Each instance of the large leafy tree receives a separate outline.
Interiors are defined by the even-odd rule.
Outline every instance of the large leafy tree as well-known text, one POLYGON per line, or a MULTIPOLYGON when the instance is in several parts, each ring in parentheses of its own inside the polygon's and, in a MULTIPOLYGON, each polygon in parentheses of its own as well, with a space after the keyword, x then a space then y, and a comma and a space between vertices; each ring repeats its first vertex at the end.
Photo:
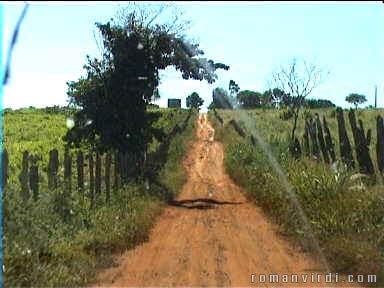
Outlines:
POLYGON ((199 107, 203 105, 204 101, 199 95, 198 93, 194 92, 193 93, 189 95, 186 99, 186 106, 189 108, 201 109, 199 107))
POLYGON ((152 128, 152 123, 160 116, 146 110, 149 103, 158 95, 159 71, 171 66, 175 67, 181 74, 184 79, 206 80, 209 84, 217 80, 216 69, 223 69, 228 70, 229 66, 199 57, 204 54, 197 44, 191 43, 177 30, 179 26, 164 24, 155 24, 154 19, 161 13, 153 14, 143 13, 143 9, 122 13, 123 24, 115 23, 113 19, 105 24, 96 23, 96 25, 101 34, 103 51, 101 59, 91 59, 87 56, 87 63, 84 67, 86 71, 86 77, 82 77, 78 80, 67 83, 70 103, 81 109, 74 115, 75 125, 64 138, 69 144, 77 146, 85 143, 96 150, 101 151, 112 149, 138 156, 139 161, 143 160, 147 146, 154 137, 161 139, 163 135, 162 131, 152 128))
POLYGON ((357 110, 358 106, 359 105, 367 101, 366 96, 361 94, 356 93, 352 93, 347 96, 346 96, 345 100, 350 103, 354 105, 355 105, 355 109, 357 110))

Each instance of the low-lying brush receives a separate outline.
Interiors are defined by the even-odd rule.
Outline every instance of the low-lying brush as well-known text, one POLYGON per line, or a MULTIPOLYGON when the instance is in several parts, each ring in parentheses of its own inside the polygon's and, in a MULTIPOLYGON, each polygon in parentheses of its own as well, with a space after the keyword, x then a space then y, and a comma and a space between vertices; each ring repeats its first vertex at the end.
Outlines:
MULTIPOLYGON (((3 239, 4 287, 22 286, 67 287, 84 285, 93 282, 98 270, 113 265, 112 253, 125 250, 147 240, 150 229, 168 199, 174 197, 180 190, 186 179, 181 164, 187 145, 194 132, 196 113, 193 113, 184 130, 173 137, 166 152, 165 161, 155 179, 133 181, 111 193, 110 202, 106 205, 104 191, 98 196, 95 207, 90 208, 90 200, 87 193, 83 194, 73 189, 71 194, 64 197, 64 187, 60 185, 57 189, 51 190, 44 183, 40 186, 38 199, 25 201, 21 197, 17 180, 18 170, 20 165, 17 161, 18 157, 10 157, 11 162, 10 181, 5 191, 3 202, 3 214, 4 218, 3 239)), ((30 120, 45 117, 45 113, 40 111, 26 115, 18 115, 16 111, 11 117, 19 121, 12 123, 6 115, 5 124, 5 143, 9 151, 15 152, 25 147, 23 141, 19 141, 17 127, 27 125, 23 119, 27 116, 30 120)), ((170 132, 172 125, 187 117, 187 111, 178 111, 174 109, 159 109, 164 113, 157 125, 164 127, 166 132, 170 132)), ((41 124, 47 128, 48 141, 44 145, 43 153, 48 149, 51 138, 60 136, 51 127, 59 126, 66 118, 62 115, 50 114, 47 120, 55 122, 41 124)), ((156 150, 160 143, 154 143, 150 149, 156 150)), ((38 127, 38 123, 32 122, 32 127, 38 127)), ((61 129, 60 134, 66 129, 61 129)), ((33 148, 38 151, 38 147, 33 148)))
POLYGON ((311 230, 332 271, 351 274, 377 274, 377 287, 382 287, 384 283, 384 190, 382 185, 368 185, 361 179, 339 166, 331 166, 308 159, 295 160, 288 155, 288 141, 269 142, 271 153, 277 160, 283 171, 288 182, 293 188, 294 196, 289 193, 285 180, 280 178, 263 151, 258 145, 254 146, 248 140, 237 135, 233 128, 230 133, 225 120, 223 128, 214 117, 211 113, 210 118, 215 127, 217 140, 222 141, 225 147, 225 167, 231 177, 244 188, 244 192, 276 223, 280 224, 283 234, 292 240, 298 240, 302 248, 316 256, 317 252, 310 234, 311 230), (301 218, 300 209, 302 209, 307 218, 307 223, 301 218), (295 196, 300 204, 297 208, 291 198, 295 196))

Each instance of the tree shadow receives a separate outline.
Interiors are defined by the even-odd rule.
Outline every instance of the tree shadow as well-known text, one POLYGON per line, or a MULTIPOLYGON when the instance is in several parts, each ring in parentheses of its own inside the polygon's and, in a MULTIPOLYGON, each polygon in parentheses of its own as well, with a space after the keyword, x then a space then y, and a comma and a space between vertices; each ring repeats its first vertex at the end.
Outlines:
POLYGON ((246 203, 244 202, 239 202, 219 201, 214 199, 206 198, 199 198, 195 199, 176 200, 172 200, 168 201, 169 206, 174 206, 182 208, 191 209, 199 209, 203 210, 208 209, 214 209, 216 204, 217 205, 240 205, 246 203))
POLYGON ((192 110, 190 110, 187 116, 184 120, 181 125, 176 124, 171 131, 163 140, 156 151, 152 152, 147 155, 146 167, 144 167, 144 175, 148 178, 153 178, 153 179, 157 178, 159 173, 164 166, 168 159, 168 152, 173 138, 185 131, 188 125, 190 119, 192 115, 192 110))

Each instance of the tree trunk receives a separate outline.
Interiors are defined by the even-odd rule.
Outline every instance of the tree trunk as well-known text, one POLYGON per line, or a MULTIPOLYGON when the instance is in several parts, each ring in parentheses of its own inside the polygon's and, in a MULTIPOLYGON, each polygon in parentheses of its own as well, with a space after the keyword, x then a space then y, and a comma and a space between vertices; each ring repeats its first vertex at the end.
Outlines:
POLYGON ((323 116, 323 122, 325 137, 326 148, 331 158, 332 162, 334 162, 336 161, 336 157, 334 149, 334 144, 332 140, 331 134, 326 121, 325 116, 323 116))

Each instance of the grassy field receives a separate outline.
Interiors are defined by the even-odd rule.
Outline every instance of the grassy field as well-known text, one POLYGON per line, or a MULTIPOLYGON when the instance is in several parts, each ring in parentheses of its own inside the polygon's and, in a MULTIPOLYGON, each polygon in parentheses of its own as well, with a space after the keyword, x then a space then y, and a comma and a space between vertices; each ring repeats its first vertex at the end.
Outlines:
MULTIPOLYGON (((284 112, 272 109, 266 110, 261 109, 251 110, 240 110, 218 110, 222 118, 226 121, 228 121, 233 118, 238 121, 241 125, 245 127, 244 124, 251 124, 255 125, 257 134, 268 143, 278 143, 285 142, 289 139, 293 124, 293 119, 287 120, 283 120, 280 118, 284 112), (242 118, 247 119, 251 123, 243 123, 242 118)), ((323 115, 325 116, 335 144, 335 150, 339 159, 340 154, 339 147, 338 129, 335 109, 312 109, 310 110, 304 110, 300 113, 296 134, 301 141, 304 132, 305 116, 310 114, 313 118, 316 113, 318 113, 322 122, 323 115)), ((365 109, 357 110, 356 116, 363 121, 365 132, 370 128, 372 131, 372 139, 370 152, 372 159, 376 159, 375 149, 376 145, 376 117, 379 115, 384 115, 384 109, 369 110, 365 109)), ((344 110, 344 117, 347 131, 350 142, 353 144, 353 137, 351 128, 349 124, 348 115, 348 110, 344 110)))
MULTIPOLYGON (((368 184, 361 180, 353 180, 355 172, 342 170, 334 171, 330 165, 308 159, 295 160, 288 155, 288 140, 293 122, 280 119, 280 111, 261 110, 216 110, 224 121, 222 126, 211 111, 209 115, 216 130, 215 139, 224 143, 225 151, 225 166, 227 171, 236 182, 243 187, 247 196, 263 209, 273 222, 278 223, 282 234, 295 243, 300 243, 301 247, 315 256, 323 255, 334 272, 353 274, 376 274, 378 279, 377 287, 384 287, 384 186, 379 184, 368 184), (241 138, 228 123, 231 119, 238 120, 242 127, 249 127, 254 123, 257 130, 249 131, 263 139, 267 143, 265 151, 261 145, 252 146, 248 138, 241 138), (276 159, 277 165, 271 165, 271 158, 276 159), (307 222, 303 219, 300 210, 307 216, 307 222), (317 251, 316 242, 318 242, 321 252, 317 251), (295 205, 295 197, 299 204, 295 205)), ((373 137, 370 151, 376 165, 375 145, 376 141, 376 115, 384 114, 383 110, 359 110, 357 116, 363 120, 365 129, 371 128, 373 137)), ((311 110, 310 113, 325 114, 336 146, 337 155, 339 155, 337 124, 332 108, 328 110, 311 110)), ((303 112, 299 118, 298 136, 303 134, 303 112)), ((346 124, 352 145, 353 141, 350 127, 345 114, 346 124)))
MULTIPOLYGON (((57 212, 63 202, 61 198, 63 187, 52 191, 47 188, 46 170, 49 150, 55 148, 59 150, 60 162, 63 158, 64 146, 62 139, 67 130, 66 119, 71 116, 68 112, 48 113, 43 109, 22 109, 4 113, 4 146, 9 154, 9 182, 4 194, 4 236, 4 283, 5 287, 18 286, 79 286, 91 282, 97 270, 112 265, 111 253, 130 248, 147 239, 148 233, 156 217, 161 211, 167 197, 172 197, 179 192, 185 180, 184 172, 181 166, 181 161, 189 141, 194 134, 196 113, 188 120, 185 130, 175 136, 170 143, 167 153, 156 183, 148 187, 145 183, 137 182, 122 187, 111 196, 111 202, 107 205, 103 203, 93 209, 89 209, 89 199, 75 192, 67 199, 70 217, 68 221, 64 221, 57 212), (25 150, 42 157, 38 162, 41 183, 38 200, 23 203, 20 198, 18 176, 20 172, 22 153, 25 150)), ((176 124, 180 124, 188 114, 188 110, 166 109, 157 109, 162 115, 155 125, 163 128, 168 134, 176 124)), ((151 144, 150 151, 156 151, 160 143, 155 142, 151 144)))

